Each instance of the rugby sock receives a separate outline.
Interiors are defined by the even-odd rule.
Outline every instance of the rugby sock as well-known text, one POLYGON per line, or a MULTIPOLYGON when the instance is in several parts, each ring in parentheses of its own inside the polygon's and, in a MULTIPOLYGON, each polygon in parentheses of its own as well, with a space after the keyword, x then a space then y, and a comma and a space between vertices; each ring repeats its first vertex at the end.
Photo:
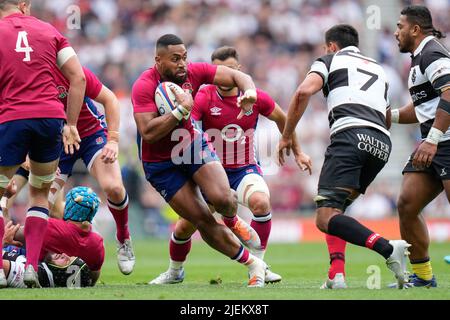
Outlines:
POLYGON ((37 207, 32 207, 28 210, 25 223, 24 232, 25 239, 26 245, 26 262, 25 269, 29 265, 33 266, 35 271, 38 272, 38 266, 37 268, 38 261, 42 247, 44 237, 47 227, 49 211, 47 208, 37 207))
POLYGON ((128 207, 129 199, 127 193, 124 199, 121 203, 117 204, 113 203, 108 198, 108 207, 112 214, 114 218, 116 225, 116 230, 117 240, 121 243, 130 238, 128 226, 128 207))
POLYGON ((330 266, 328 274, 328 279, 334 279, 336 273, 343 273, 345 276, 345 250, 347 242, 335 236, 327 234, 325 236, 329 254, 330 258, 330 266))
MULTIPOLYGON (((1 243, 3 248, 3 244, 4 228, 4 221, 3 214, 1 208, 0 209, 0 238, 2 242, 1 243)), ((3 256, 4 255, 0 254, 0 269, 3 269, 3 256)))
POLYGON ((432 280, 433 274, 432 269, 431 262, 429 258, 419 261, 411 261, 411 265, 413 272, 414 273, 420 278, 424 280, 428 281, 432 280))
POLYGON ((191 243, 191 238, 187 239, 179 239, 172 233, 169 243, 170 261, 170 269, 179 269, 182 267, 185 260, 190 251, 192 242, 191 243))
POLYGON ((357 220, 342 214, 334 215, 329 221, 328 226, 328 233, 338 237, 346 241, 359 246, 366 247, 375 251, 382 255, 386 259, 393 253, 393 247, 388 241, 359 223, 357 220))
POLYGON ((251 258, 251 255, 249 251, 242 245, 241 246, 237 255, 231 258, 231 259, 236 261, 242 264, 246 265, 253 262, 253 259, 249 259, 251 258))
POLYGON ((269 213, 263 216, 254 216, 250 224, 252 228, 256 231, 260 238, 262 251, 265 251, 267 246, 268 240, 270 235, 272 222, 271 221, 272 216, 271 213, 269 213))
POLYGON ((229 228, 233 228, 236 224, 238 222, 238 218, 236 214, 235 216, 231 217, 222 216, 223 221, 225 225, 229 228))

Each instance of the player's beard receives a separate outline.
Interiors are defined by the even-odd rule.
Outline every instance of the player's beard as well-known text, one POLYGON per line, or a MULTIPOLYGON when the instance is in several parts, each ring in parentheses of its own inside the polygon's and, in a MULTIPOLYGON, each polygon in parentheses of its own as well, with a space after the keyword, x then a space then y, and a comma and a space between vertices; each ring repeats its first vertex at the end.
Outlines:
POLYGON ((414 43, 413 39, 410 37, 405 37, 402 42, 398 41, 399 50, 401 53, 405 53, 412 52, 413 47, 414 43))
POLYGON ((185 75, 180 77, 173 73, 169 71, 168 71, 164 73, 164 77, 166 81, 169 81, 179 85, 181 85, 186 81, 187 77, 187 70, 185 74, 185 75))

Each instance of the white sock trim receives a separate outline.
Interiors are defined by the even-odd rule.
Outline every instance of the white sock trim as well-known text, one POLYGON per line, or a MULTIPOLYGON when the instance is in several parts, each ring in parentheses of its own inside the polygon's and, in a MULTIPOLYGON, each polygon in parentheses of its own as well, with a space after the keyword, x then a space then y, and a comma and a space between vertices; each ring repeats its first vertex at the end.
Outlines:
POLYGON ((187 242, 191 241, 191 236, 189 239, 185 240, 179 240, 175 238, 174 233, 172 233, 171 236, 171 241, 175 243, 176 244, 180 244, 178 245, 189 243, 187 242))
POLYGON ((252 219, 257 222, 266 222, 272 219, 272 214, 270 213, 266 214, 268 215, 260 216, 255 216, 254 214, 252 219))

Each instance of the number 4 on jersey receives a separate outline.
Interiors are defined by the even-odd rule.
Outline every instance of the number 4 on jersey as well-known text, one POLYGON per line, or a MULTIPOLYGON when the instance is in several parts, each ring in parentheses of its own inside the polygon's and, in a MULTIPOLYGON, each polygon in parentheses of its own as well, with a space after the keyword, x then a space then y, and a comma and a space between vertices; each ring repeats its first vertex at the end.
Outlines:
POLYGON ((16 48, 15 51, 19 53, 25 53, 25 56, 23 60, 24 62, 28 62, 32 60, 31 59, 30 53, 34 51, 33 50, 29 45, 29 43, 27 37, 27 32, 25 31, 19 31, 17 40, 16 44, 16 48), (23 44, 24 46, 21 45, 23 44))

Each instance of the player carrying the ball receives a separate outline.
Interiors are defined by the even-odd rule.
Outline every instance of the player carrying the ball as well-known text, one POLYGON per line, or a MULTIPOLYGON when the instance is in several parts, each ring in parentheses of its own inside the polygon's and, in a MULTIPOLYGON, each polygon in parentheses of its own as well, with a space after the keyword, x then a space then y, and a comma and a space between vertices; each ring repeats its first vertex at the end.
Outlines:
MULTIPOLYGON (((250 209, 253 214, 251 225, 257 232, 261 241, 261 249, 253 251, 253 254, 263 260, 266 251, 271 229, 271 217, 270 194, 269 189, 262 176, 262 171, 256 158, 254 141, 259 115, 262 115, 275 122, 282 134, 285 125, 286 115, 279 105, 264 91, 256 88, 258 99, 251 111, 238 120, 237 116, 241 111, 235 106, 241 91, 236 87, 229 87, 208 85, 201 88, 196 96, 192 113, 192 117, 203 129, 214 146, 225 169, 231 188, 237 192, 238 203, 250 209)), ((184 281, 184 270, 183 265, 191 247, 191 237, 196 230, 195 226, 186 219, 181 218, 176 224, 170 244, 170 264, 169 269, 153 280, 151 284, 163 284, 178 283, 184 281)), ((240 70, 239 58, 235 48, 225 46, 215 50, 211 56, 212 64, 220 66, 226 66, 235 70, 240 70)), ((309 157, 301 152, 295 143, 294 149, 296 160, 301 168, 311 170, 311 163, 309 157)), ((266 268, 265 283, 272 283, 281 281, 282 277, 266 268)), ((212 212, 216 211, 211 207, 212 212)))
MULTIPOLYGON (((263 261, 250 253, 233 235, 230 230, 246 245, 251 248, 260 248, 260 240, 255 230, 237 216, 237 198, 230 186, 225 172, 216 154, 208 144, 201 130, 195 128, 189 115, 193 106, 193 99, 202 84, 214 84, 226 87, 239 87, 243 94, 237 101, 241 109, 238 118, 257 101, 256 89, 251 77, 239 71, 222 66, 216 66, 206 63, 188 63, 186 49, 181 39, 174 35, 168 34, 159 38, 156 44, 156 65, 143 73, 133 85, 132 96, 134 115, 139 134, 138 138, 140 154, 146 178, 180 216, 188 220, 199 230, 202 237, 210 246, 234 260, 247 266, 249 270, 249 287, 264 287, 266 265, 263 261), (174 90, 178 106, 172 111, 160 116, 155 101, 155 92, 159 84, 167 80, 178 85, 190 93, 180 93, 174 90), (210 212, 208 206, 202 197, 200 187, 211 203, 222 216, 226 226, 218 223, 210 212)), ((174 239, 183 241, 187 239, 174 239)))

